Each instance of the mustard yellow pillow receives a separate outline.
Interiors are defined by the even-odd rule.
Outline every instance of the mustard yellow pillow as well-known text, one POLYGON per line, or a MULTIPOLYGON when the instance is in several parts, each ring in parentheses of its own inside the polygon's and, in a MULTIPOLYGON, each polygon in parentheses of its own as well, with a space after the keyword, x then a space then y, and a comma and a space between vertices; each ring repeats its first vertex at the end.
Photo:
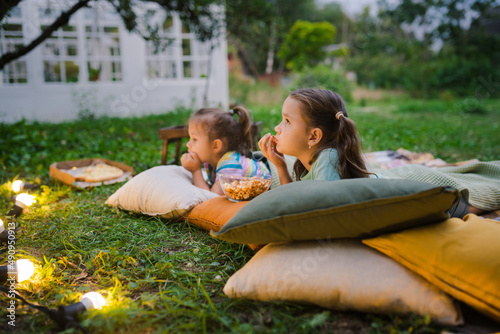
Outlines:
POLYGON ((447 293, 464 302, 497 321, 500 321, 500 223, 494 220, 482 219, 470 213, 462 219, 453 218, 440 223, 380 236, 372 239, 362 240, 365 244, 378 250, 420 275, 447 293))
POLYGON ((429 315, 433 321, 447 325, 464 324, 460 310, 450 297, 434 286, 388 257, 362 244, 360 240, 335 239, 337 240, 300 241, 268 244, 258 252, 245 266, 230 277, 224 288, 224 293, 231 298, 245 298, 262 301, 285 301, 312 304, 337 310, 351 310, 370 313, 407 315, 412 314, 429 315))

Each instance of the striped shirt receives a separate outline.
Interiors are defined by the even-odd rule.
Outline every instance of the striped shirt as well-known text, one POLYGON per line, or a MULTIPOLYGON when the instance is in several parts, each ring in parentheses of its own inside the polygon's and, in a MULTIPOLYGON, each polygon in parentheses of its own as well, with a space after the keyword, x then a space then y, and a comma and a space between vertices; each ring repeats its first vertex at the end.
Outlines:
MULTIPOLYGON (((250 177, 254 176, 261 177, 270 177, 271 173, 266 165, 263 161, 258 161, 241 154, 236 151, 230 151, 225 153, 219 161, 216 168, 216 175, 219 173, 237 176, 241 176, 250 177)), ((212 184, 219 178, 216 176, 214 181, 212 178, 212 167, 204 163, 205 171, 209 179, 207 183, 212 184)))

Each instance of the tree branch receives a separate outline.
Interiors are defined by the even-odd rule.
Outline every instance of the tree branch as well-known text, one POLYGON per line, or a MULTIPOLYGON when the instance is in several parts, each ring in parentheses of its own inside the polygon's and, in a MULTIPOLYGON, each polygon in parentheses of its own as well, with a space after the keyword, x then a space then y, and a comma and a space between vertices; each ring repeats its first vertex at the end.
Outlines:
POLYGON ((6 17, 12 8, 18 5, 21 0, 6 0, 1 2, 3 2, 3 3, 0 7, 0 21, 4 19, 4 17, 6 17))
POLYGON ((55 31, 68 23, 71 16, 80 9, 87 6, 91 0, 80 0, 71 8, 67 12, 62 12, 60 16, 35 39, 28 44, 29 45, 24 45, 20 48, 14 51, 3 54, 0 58, 0 70, 2 70, 6 64, 16 59, 25 55, 31 51, 39 45, 46 39, 55 31))

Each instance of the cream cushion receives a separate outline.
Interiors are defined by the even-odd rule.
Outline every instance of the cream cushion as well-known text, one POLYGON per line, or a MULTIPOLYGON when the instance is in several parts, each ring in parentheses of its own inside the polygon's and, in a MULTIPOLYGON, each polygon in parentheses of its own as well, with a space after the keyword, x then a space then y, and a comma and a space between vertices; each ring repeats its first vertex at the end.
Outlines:
POLYGON ((219 195, 197 187, 193 185, 192 174, 181 166, 170 165, 166 166, 157 166, 142 172, 134 177, 126 183, 107 199, 106 204, 110 206, 130 211, 153 216, 160 216, 166 219, 177 218, 185 214, 195 206, 205 201, 219 196, 219 195))
POLYGON ((246 298, 263 301, 281 300, 294 302, 315 304, 326 308, 384 314, 408 315, 414 313, 420 315, 428 315, 436 322, 447 325, 456 325, 464 323, 459 308, 449 297, 436 287, 391 259, 364 245, 358 240, 339 239, 331 241, 306 241, 268 244, 257 253, 245 266, 230 277, 224 288, 224 293, 231 298, 246 298))

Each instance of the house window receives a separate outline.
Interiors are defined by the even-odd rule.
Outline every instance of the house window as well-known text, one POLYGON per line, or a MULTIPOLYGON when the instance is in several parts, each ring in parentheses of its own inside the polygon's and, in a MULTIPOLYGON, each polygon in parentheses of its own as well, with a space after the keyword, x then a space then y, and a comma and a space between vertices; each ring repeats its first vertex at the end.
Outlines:
POLYGON ((204 43, 201 42, 196 39, 194 34, 191 33, 189 27, 183 25, 181 37, 182 39, 181 45, 182 49, 182 55, 181 53, 183 68, 183 74, 184 78, 202 78, 208 76, 208 64, 209 60, 210 46, 208 42, 204 43))
POLYGON ((160 47, 156 47, 152 42, 148 42, 146 46, 146 66, 148 79, 180 79, 178 78, 192 79, 206 77, 208 72, 209 48, 206 43, 200 43, 190 31, 189 27, 181 23, 178 18, 168 16, 160 26, 158 33, 160 40, 160 47))
POLYGON ((179 77, 177 66, 175 51, 175 46, 174 42, 175 38, 174 29, 174 21, 172 16, 168 16, 163 22, 158 33, 160 40, 159 45, 156 45, 152 42, 147 42, 146 47, 146 65, 147 77, 150 79, 171 79, 179 77))
MULTIPOLYGON (((44 82, 59 82, 74 83, 79 81, 80 66, 78 60, 79 55, 77 30, 75 26, 68 25, 61 28, 55 32, 43 43, 42 50, 42 54, 44 74, 44 82)), ((48 27, 43 25, 41 28, 42 31, 48 27)))
POLYGON ((87 65, 88 75, 88 81, 122 81, 122 69, 119 28, 112 25, 87 25, 85 29, 87 65))
MULTIPOLYGON (((24 46, 23 35, 23 28, 21 23, 18 24, 14 23, 11 23, 0 26, 0 54, 2 55, 6 53, 15 51, 19 47, 24 46)), ((19 59, 11 62, 5 65, 3 71, 3 80, 5 84, 22 84, 27 83, 27 73, 26 60, 19 58, 19 59)), ((12 19, 20 18, 20 9, 13 11, 12 19)))

